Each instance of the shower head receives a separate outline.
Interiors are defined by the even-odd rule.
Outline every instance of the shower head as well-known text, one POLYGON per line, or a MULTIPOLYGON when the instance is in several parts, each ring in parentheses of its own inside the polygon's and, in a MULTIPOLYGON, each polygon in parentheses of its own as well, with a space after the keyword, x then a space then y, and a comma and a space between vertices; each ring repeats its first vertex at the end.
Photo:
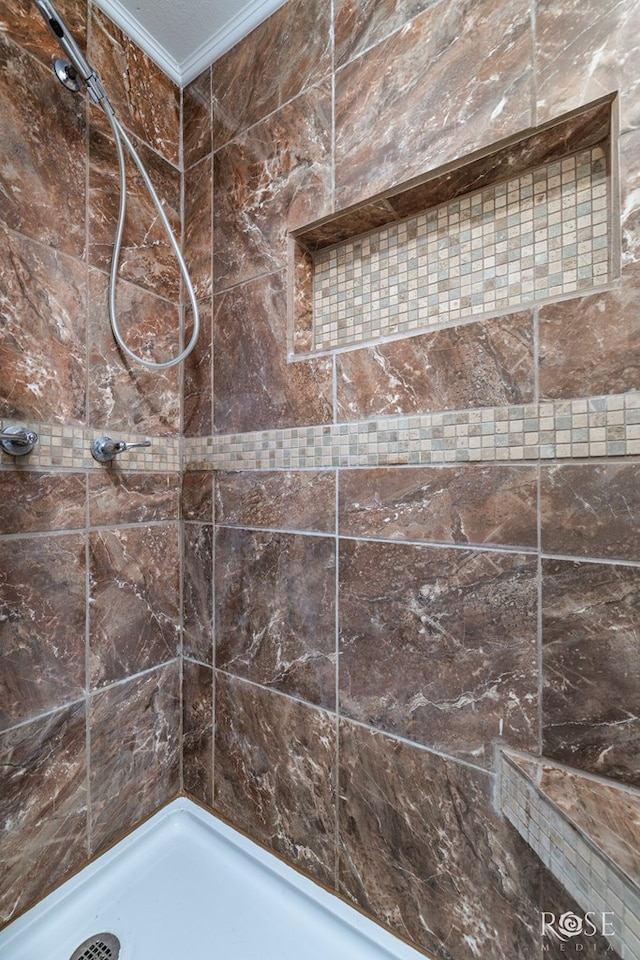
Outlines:
POLYGON ((106 92, 96 73, 87 60, 68 27, 50 0, 34 0, 43 16, 52 34, 57 40, 69 60, 56 60, 54 67, 56 74, 63 84, 73 90, 78 91, 83 81, 86 85, 88 90, 94 101, 104 109, 111 108, 106 92))

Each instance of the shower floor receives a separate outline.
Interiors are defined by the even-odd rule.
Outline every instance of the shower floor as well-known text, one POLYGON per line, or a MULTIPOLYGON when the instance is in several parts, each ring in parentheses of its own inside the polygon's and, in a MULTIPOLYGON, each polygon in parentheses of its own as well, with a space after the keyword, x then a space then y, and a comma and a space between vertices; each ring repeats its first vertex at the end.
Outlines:
POLYGON ((89 937, 106 931, 117 935, 121 945, 119 960, 185 960, 194 956, 204 960, 270 960, 358 960, 425 960, 422 955, 188 800, 179 798, 0 933, 0 960, 68 960, 79 945, 89 937))

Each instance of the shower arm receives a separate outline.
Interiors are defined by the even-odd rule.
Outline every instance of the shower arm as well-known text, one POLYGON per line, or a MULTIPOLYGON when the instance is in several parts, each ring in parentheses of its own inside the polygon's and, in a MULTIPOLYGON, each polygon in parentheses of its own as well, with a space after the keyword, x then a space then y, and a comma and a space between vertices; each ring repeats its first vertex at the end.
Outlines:
POLYGON ((69 58, 69 62, 57 60, 54 67, 57 76, 63 84, 74 91, 80 90, 79 77, 85 84, 93 100, 105 113, 110 123, 117 149, 120 174, 120 207, 111 263, 109 290, 109 313, 112 332, 119 347, 128 356, 145 367, 152 369, 167 369, 180 363, 191 353, 199 337, 200 323, 196 296, 187 267, 167 216, 148 174, 133 144, 118 121, 103 84, 83 54, 64 21, 57 12, 51 0, 34 0, 46 21, 51 32, 69 58), (116 306, 116 287, 118 266, 126 213, 126 173, 123 143, 124 143, 141 175, 158 213, 177 260, 191 304, 193 317, 193 330, 189 343, 177 356, 168 361, 161 362, 149 361, 138 355, 126 345, 119 329, 116 306))

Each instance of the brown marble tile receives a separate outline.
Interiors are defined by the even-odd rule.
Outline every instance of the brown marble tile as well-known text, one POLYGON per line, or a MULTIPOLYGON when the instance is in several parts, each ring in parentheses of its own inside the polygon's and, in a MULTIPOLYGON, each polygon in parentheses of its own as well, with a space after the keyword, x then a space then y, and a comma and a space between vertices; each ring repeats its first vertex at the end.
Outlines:
POLYGON ((640 52, 636 40, 640 26, 640 12, 634 0, 622 0, 614 4, 602 4, 595 0, 570 0, 562 4, 539 0, 536 6, 535 48, 537 113, 539 121, 555 116, 616 90, 620 90, 621 131, 637 128, 640 123, 638 96, 640 89, 640 52))
POLYGON ((46 474, 33 471, 0 471, 0 501, 3 505, 0 520, 0 534, 28 533, 61 530, 84 529, 86 522, 86 482, 83 474, 46 474))
MULTIPOLYGON (((184 437, 209 436, 213 433, 212 332, 212 306, 211 297, 199 302, 200 331, 197 343, 184 363, 183 398, 183 433, 184 437)), ((190 324, 194 314, 189 307, 186 312, 190 324)), ((193 328, 190 326, 186 337, 190 337, 193 328)))
POLYGON ((177 795, 180 784, 180 704, 178 663, 174 662, 91 696, 90 711, 91 750, 90 755, 90 779, 92 855, 105 848, 177 795))
POLYGON ((335 547, 332 538, 258 532, 220 528, 217 532, 215 585, 216 607, 216 667, 330 709, 335 705, 336 668, 335 607, 335 547))
POLYGON ((183 139, 184 164, 187 169, 207 156, 212 152, 212 68, 207 68, 202 74, 186 86, 182 91, 183 101, 183 123, 182 127, 183 139))
POLYGON ((84 421, 86 395, 85 322, 86 270, 80 262, 49 247, 32 242, 0 227, 0 281, 3 292, 2 312, 0 316, 0 366, 4 372, 0 382, 0 399, 3 416, 57 423, 80 422, 84 421))
POLYGON ((524 0, 493 0, 480 4, 436 4, 384 41, 336 73, 336 207, 343 208, 531 126, 531 37, 530 4, 524 0))
MULTIPOLYGON (((640 133, 636 131, 620 138, 621 242, 621 278, 611 290, 548 305, 539 310, 539 390, 542 398, 557 399, 625 392, 640 389, 640 329, 636 307, 640 293, 640 133)), ((613 262, 614 272, 619 265, 613 262)))
POLYGON ((330 533, 335 530, 335 473, 331 471, 283 471, 237 472, 215 471, 215 484, 216 521, 220 524, 232 526, 262 527, 266 528, 330 533))
POLYGON ((465 544, 498 544, 532 547, 537 546, 537 483, 535 466, 474 465, 422 467, 400 469, 340 470, 339 528, 341 535, 465 544))
POLYGON ((150 145, 175 166, 180 163, 180 90, 156 64, 106 16, 95 6, 91 6, 91 37, 89 51, 92 64, 103 81, 120 122, 130 131, 150 145))
POLYGON ((326 884, 333 886, 335 863, 335 785, 336 741, 335 718, 325 712, 217 672, 216 677, 216 732, 214 769, 215 810, 253 838, 306 873, 326 884))
POLYGON ((315 85, 332 70, 331 6, 321 0, 290 0, 231 50, 217 60, 212 71, 214 143, 216 149, 237 135, 300 94, 305 88, 315 85))
POLYGON ((531 313, 523 312, 484 321, 339 354, 337 360, 338 418, 343 421, 388 415, 416 413, 529 402, 533 399, 533 326, 531 313))
POLYGON ((182 478, 182 489, 181 506, 183 520, 198 520, 204 522, 213 522, 213 490, 214 476, 211 471, 196 471, 183 473, 182 478))
POLYGON ((213 598, 212 591, 213 569, 213 528, 211 524, 193 523, 185 523, 183 529, 182 559, 183 567, 183 650, 185 655, 208 664, 212 664, 213 650, 213 598))
POLYGON ((294 100, 239 138, 218 151, 214 157, 214 226, 213 271, 215 288, 219 291, 286 266, 288 250, 288 232, 331 211, 332 182, 331 117, 331 85, 328 80, 294 100))
POLYGON ((639 473, 637 463, 609 463, 544 465, 541 471, 541 524, 542 548, 545 552, 567 555, 640 561, 640 493, 638 482, 639 473))
POLYGON ((443 758, 416 747, 343 721, 340 725, 340 847, 339 874, 341 891, 367 912, 437 960, 467 960, 472 957, 500 960, 537 957, 539 920, 536 857, 492 807, 492 779, 489 774, 443 758))
POLYGON ((213 805, 213 672, 211 667, 185 660, 183 664, 183 728, 182 747, 184 790, 197 800, 209 806, 213 805))
MULTIPOLYGON (((582 931, 564 943, 548 934, 542 935, 543 956, 555 960, 566 960, 567 956, 580 955, 598 960, 620 960, 620 956, 612 944, 601 934, 602 926, 602 917, 598 915, 590 918, 597 931, 593 933, 591 925, 584 924, 582 931)), ((541 867, 542 873, 540 911, 550 915, 545 918, 551 928, 557 931, 559 922, 564 915, 568 913, 581 918, 585 918, 585 912, 568 893, 549 871, 541 867)), ((614 929, 621 922, 621 918, 607 917, 614 929)))
POLYGON ((85 703, 76 703, 32 722, 15 728, 0 736, 0 769, 2 773, 2 788, 0 792, 0 819, 4 828, 0 837, 0 857, 3 867, 3 878, 0 895, 0 927, 47 894, 84 865, 88 857, 85 724, 85 703))
MULTIPOLYGON (((2 118, 2 136, 0 140, 0 222, 10 228, 65 253, 81 257, 85 248, 85 194, 86 164, 84 104, 64 90, 53 74, 0 33, 0 114, 2 118)), ((1 247, 7 245, 3 237, 1 247)))
POLYGON ((2 654, 0 677, 0 725, 4 728, 82 696, 85 684, 85 538, 79 534, 9 539, 0 541, 0 647, 2 654))
POLYGON ((360 55, 400 28, 404 27, 413 18, 429 7, 433 6, 436 0, 337 0, 335 7, 335 58, 337 67, 360 55))
POLYGON ((232 289, 214 298, 213 339, 214 375, 214 418, 216 433, 229 433, 333 422, 332 360, 326 357, 287 365, 286 326, 287 321, 286 288, 286 275, 276 273, 232 289))
POLYGON ((177 519, 179 511, 179 478, 177 474, 151 474, 104 471, 89 473, 89 521, 92 526, 102 526, 127 523, 140 523, 152 521, 177 519))
MULTIPOLYGON (((140 174, 127 154, 127 212, 118 267, 118 276, 176 303, 180 293, 180 269, 169 239, 150 194, 140 174)), ((110 271, 120 200, 120 181, 116 147, 110 132, 108 136, 94 126, 90 141, 89 193, 90 205, 89 228, 89 255, 91 265, 106 272, 110 271)), ((163 206, 178 242, 181 238, 181 180, 179 171, 147 146, 134 138, 134 145, 139 154, 163 206)))
POLYGON ((492 763, 492 742, 501 735, 510 744, 536 753, 538 712, 537 639, 537 570, 535 558, 518 555, 349 540, 339 542, 340 606, 339 702, 342 714, 484 766, 492 763))
POLYGON ((90 538, 90 680, 92 687, 103 686, 172 659, 177 655, 179 616, 179 559, 177 522, 145 527, 125 527, 91 533, 90 538))
POLYGON ((196 296, 199 300, 212 294, 212 241, 213 219, 213 164, 212 159, 209 155, 185 173, 184 242, 185 259, 196 296))
MULTIPOLYGON (((91 332, 89 346, 89 420, 96 429, 103 427, 111 437, 113 431, 139 432, 160 435, 176 434, 179 430, 179 374, 176 367, 165 370, 150 370, 123 355, 115 343, 110 326, 107 299, 107 277, 95 270, 90 272, 90 294, 88 320, 91 332)), ((179 350, 179 313, 176 307, 138 287, 121 281, 118 285, 116 303, 120 328, 128 346, 145 359, 161 363, 176 355, 179 350)))
POLYGON ((638 610, 640 605, 640 569, 631 566, 543 560, 542 628, 543 632, 543 754, 577 768, 640 787, 640 765, 638 761, 640 738, 640 713, 638 701, 640 670, 637 647, 638 610))
MULTIPOLYGON (((41 61, 49 69, 53 58, 61 55, 60 47, 49 31, 41 14, 32 0, 13 0, 10 4, 5 4, 2 11, 3 33, 41 61)), ((56 9, 70 27, 76 40, 82 49, 86 50, 86 11, 85 4, 80 4, 75 0, 56 0, 56 9)))

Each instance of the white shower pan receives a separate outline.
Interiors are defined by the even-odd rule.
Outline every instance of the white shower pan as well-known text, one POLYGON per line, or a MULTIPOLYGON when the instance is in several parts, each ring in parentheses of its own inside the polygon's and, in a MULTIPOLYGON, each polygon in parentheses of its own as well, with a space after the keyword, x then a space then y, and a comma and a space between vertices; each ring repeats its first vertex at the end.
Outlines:
POLYGON ((119 960, 266 960, 421 960, 425 957, 189 800, 177 799, 0 933, 0 960, 68 960, 85 940, 105 932, 114 934, 120 942, 119 960))

